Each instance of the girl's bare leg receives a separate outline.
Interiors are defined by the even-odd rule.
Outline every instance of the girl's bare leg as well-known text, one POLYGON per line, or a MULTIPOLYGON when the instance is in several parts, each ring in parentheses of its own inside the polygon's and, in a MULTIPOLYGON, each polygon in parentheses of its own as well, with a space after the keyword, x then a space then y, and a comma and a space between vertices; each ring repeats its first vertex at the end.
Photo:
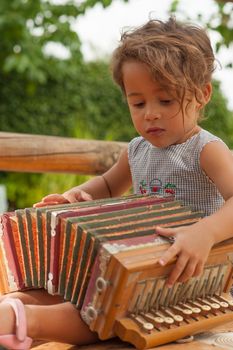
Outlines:
MULTIPOLYGON (((83 322, 78 311, 75 306, 68 302, 61 303, 61 297, 49 295, 45 290, 33 290, 25 292, 17 292, 6 295, 5 297, 10 297, 18 298, 25 304, 25 308, 27 323, 27 334, 30 338, 45 340, 62 342, 79 345, 92 343, 97 341, 98 339, 97 335, 89 330, 88 326, 83 322)), ((0 334, 15 334, 15 315, 10 305, 0 303, 0 334)), ((4 297, 1 297, 2 301, 4 297)))
POLYGON ((26 305, 25 307, 28 324, 28 335, 34 339, 41 339, 45 340, 61 342, 73 344, 80 345, 92 343, 97 341, 98 339, 97 335, 89 330, 88 326, 83 322, 78 311, 75 306, 68 302, 60 304, 47 306, 26 305))
POLYGON ((55 295, 50 295, 46 290, 42 289, 38 289, 32 290, 34 289, 31 290, 14 292, 3 295, 0 296, 0 302, 5 298, 17 298, 21 300, 24 304, 41 305, 50 305, 60 303, 62 303, 63 299, 61 296, 55 295))

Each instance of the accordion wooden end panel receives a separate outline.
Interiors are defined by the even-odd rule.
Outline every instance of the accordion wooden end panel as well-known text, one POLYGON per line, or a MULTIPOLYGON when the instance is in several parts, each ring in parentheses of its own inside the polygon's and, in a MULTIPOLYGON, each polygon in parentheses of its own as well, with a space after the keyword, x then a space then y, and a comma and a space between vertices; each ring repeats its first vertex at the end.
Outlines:
POLYGON ((130 196, 39 208, 27 208, 0 215, 0 294, 30 288, 43 288, 52 294, 58 294, 81 310, 81 315, 92 331, 96 331, 101 339, 107 339, 116 336, 135 345, 139 349, 144 349, 169 342, 210 328, 233 319, 233 303, 228 292, 232 282, 232 264, 233 240, 226 241, 213 248, 206 264, 203 275, 198 278, 194 278, 183 284, 177 284, 169 290, 166 286, 166 279, 176 261, 172 261, 163 268, 157 263, 160 256, 169 246, 171 242, 164 238, 158 237, 155 233, 156 226, 175 227, 193 224, 202 218, 202 213, 198 213, 171 197, 134 195, 130 196))
POLYGON ((102 252, 102 258, 105 262, 105 272, 96 281, 95 291, 89 299, 87 304, 83 306, 82 315, 89 325, 91 330, 96 331, 101 339, 107 339, 115 335, 119 336, 122 340, 132 343, 139 349, 145 349, 170 342, 214 327, 220 324, 233 320, 233 302, 229 294, 229 288, 232 283, 232 258, 233 241, 231 240, 214 247, 209 257, 202 276, 194 278, 183 284, 177 283, 171 288, 166 287, 166 278, 174 265, 174 261, 165 267, 159 266, 158 259, 167 247, 165 243, 157 242, 146 247, 138 247, 127 249, 120 247, 118 252, 111 252, 111 247, 106 245, 102 252))

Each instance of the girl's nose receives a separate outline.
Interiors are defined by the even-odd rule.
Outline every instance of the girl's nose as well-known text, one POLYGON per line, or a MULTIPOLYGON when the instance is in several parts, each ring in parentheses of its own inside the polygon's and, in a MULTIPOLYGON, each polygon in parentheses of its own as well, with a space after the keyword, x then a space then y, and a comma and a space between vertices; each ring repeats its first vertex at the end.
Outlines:
POLYGON ((148 120, 152 120, 159 119, 161 118, 161 114, 160 112, 152 111, 147 111, 145 114, 145 119, 148 120))

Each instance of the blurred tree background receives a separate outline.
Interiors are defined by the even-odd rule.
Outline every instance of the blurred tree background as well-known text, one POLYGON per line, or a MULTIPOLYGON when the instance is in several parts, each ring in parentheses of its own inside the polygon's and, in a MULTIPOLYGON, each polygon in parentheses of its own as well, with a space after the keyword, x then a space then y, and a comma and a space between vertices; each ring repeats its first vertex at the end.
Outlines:
MULTIPOLYGON (((100 4, 104 7, 109 6, 115 0, 92 0, 55 2, 51 0, 0 0, 0 32, 1 36, 0 47, 0 130, 4 131, 95 139, 128 141, 137 134, 131 126, 128 110, 120 91, 113 83, 109 71, 107 59, 85 62, 81 52, 81 43, 77 34, 72 28, 73 23, 79 15, 85 14, 86 10, 100 4), (52 43, 62 46, 65 57, 59 58, 49 54, 48 47, 52 43)), ((6 184, 10 209, 30 206, 46 194, 54 192, 61 192, 84 181, 84 176, 69 175, 8 173, 0 172, 0 183, 6 184)), ((223 138, 229 146, 233 148, 233 114, 227 107, 227 102, 221 90, 220 82, 215 81, 213 98, 206 111, 207 118, 202 126, 223 138)), ((232 3, 228 1, 215 1, 218 5, 217 10, 204 25, 220 34, 215 50, 220 50, 222 46, 230 47, 233 40, 232 25, 232 3)), ((171 1, 170 13, 179 13, 179 0, 171 1)), ((199 14, 198 22, 204 21, 199 14)), ((131 0, 120 0, 126 2, 131 0)))

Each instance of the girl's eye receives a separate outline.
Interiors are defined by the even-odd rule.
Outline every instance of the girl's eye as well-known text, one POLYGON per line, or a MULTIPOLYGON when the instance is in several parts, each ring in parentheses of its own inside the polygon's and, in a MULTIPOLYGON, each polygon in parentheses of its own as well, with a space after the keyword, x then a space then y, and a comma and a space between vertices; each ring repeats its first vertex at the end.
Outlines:
POLYGON ((140 102, 138 103, 134 103, 133 106, 137 108, 143 108, 145 104, 144 102, 140 102))
POLYGON ((160 100, 160 103, 164 105, 168 105, 172 103, 174 101, 172 100, 160 100))

